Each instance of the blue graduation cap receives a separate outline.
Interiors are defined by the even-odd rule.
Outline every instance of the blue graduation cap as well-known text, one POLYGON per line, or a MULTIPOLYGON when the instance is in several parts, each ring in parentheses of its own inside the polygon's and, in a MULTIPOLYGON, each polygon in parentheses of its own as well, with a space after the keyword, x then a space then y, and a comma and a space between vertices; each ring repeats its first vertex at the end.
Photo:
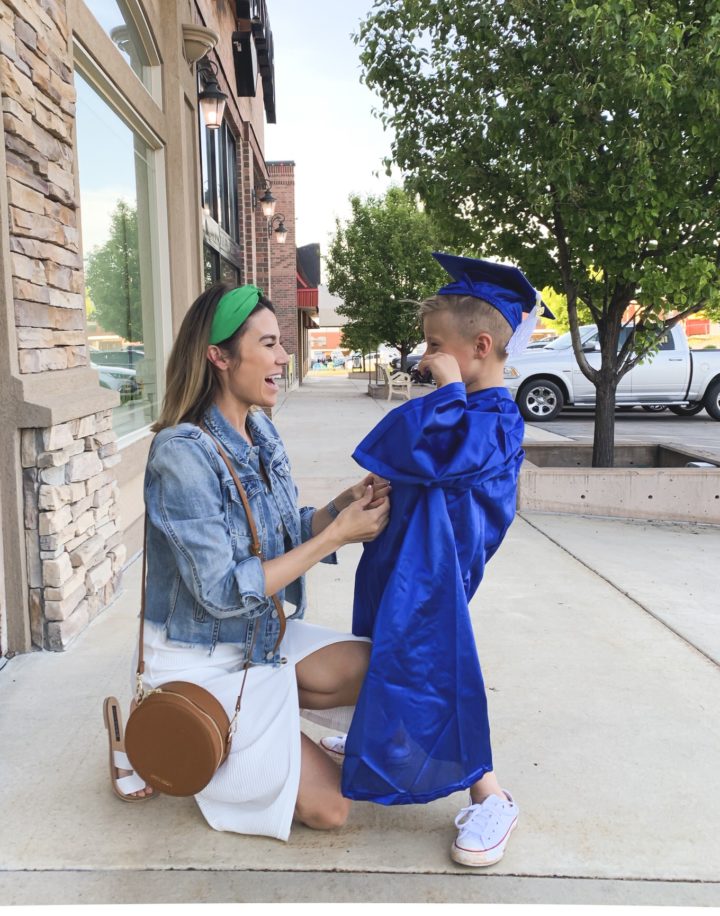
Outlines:
POLYGON ((525 349, 537 324, 538 317, 554 318, 553 314, 542 301, 540 293, 532 286, 520 269, 511 265, 439 252, 433 252, 433 256, 454 281, 438 290, 438 295, 465 295, 482 299, 498 310, 508 322, 514 334, 507 347, 508 355, 514 355, 525 349))

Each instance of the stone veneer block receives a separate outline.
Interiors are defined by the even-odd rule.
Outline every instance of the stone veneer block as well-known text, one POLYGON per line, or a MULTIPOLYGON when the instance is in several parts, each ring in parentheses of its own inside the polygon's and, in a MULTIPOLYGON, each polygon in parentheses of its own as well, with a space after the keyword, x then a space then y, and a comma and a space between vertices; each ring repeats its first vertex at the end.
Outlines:
POLYGON ((82 587, 84 596, 85 590, 85 569, 79 568, 74 573, 62 586, 45 588, 45 597, 46 601, 53 601, 62 602, 82 587))
POLYGON ((83 498, 71 505, 72 516, 74 521, 78 520, 82 514, 92 507, 93 497, 89 496, 84 496, 83 498))
POLYGON ((73 576, 73 568, 68 554, 64 553, 56 560, 51 560, 43 562, 43 583, 45 586, 58 587, 62 585, 73 576))
POLYGON ((72 423, 64 423, 45 429, 42 433, 43 443, 46 451, 51 451, 64 448, 73 443, 72 423))
POLYGON ((99 564, 88 571, 85 578, 85 582, 88 592, 92 594, 98 592, 110 579, 112 575, 112 563, 110 558, 108 557, 99 564))
POLYGON ((53 486, 46 484, 41 484, 39 490, 38 504, 40 509, 45 511, 58 509, 72 501, 73 497, 72 490, 69 485, 53 486))
POLYGON ((103 472, 92 477, 86 481, 86 491, 89 496, 99 489, 114 482, 114 477, 110 472, 103 471, 103 472))
POLYGON ((82 418, 78 421, 73 421, 77 423, 77 428, 74 435, 79 439, 84 438, 93 434, 96 432, 96 420, 95 415, 91 415, 82 418))
POLYGON ((38 467, 42 468, 63 466, 67 464, 71 457, 84 451, 84 446, 82 441, 74 441, 67 447, 58 451, 44 452, 38 455, 37 462, 38 467))
POLYGON ((103 538, 103 540, 106 540, 117 531, 117 524, 113 521, 109 521, 109 522, 97 528, 97 534, 103 538))
POLYGON ((87 601, 82 601, 76 608, 74 613, 67 619, 49 623, 47 629, 47 646, 50 650, 63 651, 81 631, 85 629, 89 622, 89 610, 87 601))
POLYGON ((27 564, 28 583, 31 588, 39 588, 43 585, 42 576, 42 570, 38 532, 35 530, 25 530, 25 537, 27 564))
POLYGON ((77 519, 75 528, 76 536, 80 536, 95 524, 95 513, 93 509, 87 511, 77 519))
POLYGON ((103 466, 100 460, 95 453, 90 452, 86 452, 70 459, 68 463, 68 480, 72 482, 75 481, 87 480, 103 471, 103 466))
POLYGON ((55 534, 61 531, 72 522, 72 514, 71 510, 67 505, 62 508, 52 512, 41 512, 39 519, 39 532, 41 536, 55 534))
POLYGON ((103 552, 104 546, 104 541, 102 537, 95 535, 87 540, 81 545, 70 552, 70 560, 73 567, 83 566, 90 567, 99 559, 103 552))
POLYGON ((44 622, 42 591, 41 589, 31 589, 29 593, 29 611, 31 635, 32 643, 37 646, 42 647, 44 643, 44 622))
POLYGON ((127 552, 126 546, 123 544, 119 544, 109 552, 109 557, 112 559, 113 571, 116 572, 121 569, 126 560, 127 552))
POLYGON ((65 465, 60 467, 53 467, 44 469, 40 471, 40 479, 42 483, 48 484, 54 486, 60 486, 66 482, 66 469, 65 465))
POLYGON ((114 485, 109 484, 97 490, 94 494, 93 503, 92 502, 93 507, 98 508, 111 501, 114 493, 114 485))
POLYGON ((38 430, 32 429, 23 429, 21 433, 21 464, 23 468, 33 467, 36 466, 37 456, 40 449, 39 434, 38 430))
POLYGON ((45 600, 44 605, 45 615, 48 620, 53 621, 58 621, 65 620, 71 616, 78 606, 86 598, 86 587, 84 582, 62 601, 45 600))

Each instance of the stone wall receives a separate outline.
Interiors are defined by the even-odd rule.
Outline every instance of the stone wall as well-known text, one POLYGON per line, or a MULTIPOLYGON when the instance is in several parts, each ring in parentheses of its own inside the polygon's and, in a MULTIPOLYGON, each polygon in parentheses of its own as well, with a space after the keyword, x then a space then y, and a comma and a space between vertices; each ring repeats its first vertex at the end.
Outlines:
POLYGON ((62 650, 114 596, 126 552, 118 525, 118 488, 111 468, 120 460, 110 410, 42 430, 24 430, 22 436, 22 459, 24 486, 25 524, 33 644, 47 649, 62 650))
POLYGON ((84 284, 75 193, 73 138, 75 91, 67 54, 68 30, 63 4, 50 0, 4 0, 0 4, 0 78, 5 136, 5 157, 8 182, 10 244, 19 368, 20 373, 34 373, 71 368, 88 363, 84 308, 84 284))
MULTIPOLYGON (((65 4, 59 0, 0 0, 0 86, 5 144, 3 151, 7 181, 7 213, 1 214, 9 229, 9 251, 0 252, 11 270, 17 360, 13 373, 40 375, 50 389, 58 373, 88 365, 83 267, 80 244, 74 149, 75 93, 65 4)), ((25 536, 32 642, 39 647, 61 651, 113 597, 125 553, 118 527, 117 486, 112 468, 119 460, 110 409, 88 414, 82 388, 73 398, 78 418, 43 429, 23 429, 21 456, 25 536)))

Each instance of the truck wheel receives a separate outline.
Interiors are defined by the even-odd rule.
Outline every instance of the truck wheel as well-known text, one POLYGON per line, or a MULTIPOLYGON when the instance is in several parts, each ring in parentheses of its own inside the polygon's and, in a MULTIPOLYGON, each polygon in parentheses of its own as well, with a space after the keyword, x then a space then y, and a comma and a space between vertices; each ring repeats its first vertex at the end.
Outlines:
POLYGON ((547 379, 540 378, 526 384, 520 391, 517 397, 517 404, 520 412, 524 419, 533 422, 543 422, 552 420, 559 414, 564 404, 563 394, 558 385, 547 379))
POLYGON ((686 405, 673 405, 669 407, 670 411, 679 416, 693 416, 703 410, 704 406, 702 402, 690 402, 686 405))
POLYGON ((717 379, 708 386, 703 400, 703 404, 709 415, 716 420, 720 420, 720 379, 717 379))

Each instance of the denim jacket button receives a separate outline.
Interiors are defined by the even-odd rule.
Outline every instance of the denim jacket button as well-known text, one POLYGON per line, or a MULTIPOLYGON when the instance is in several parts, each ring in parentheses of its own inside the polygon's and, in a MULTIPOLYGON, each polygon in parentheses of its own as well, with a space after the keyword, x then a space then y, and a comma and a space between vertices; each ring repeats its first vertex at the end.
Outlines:
POLYGON ((265 656, 266 660, 270 660, 273 658, 273 654, 275 654, 271 651, 268 651, 265 656))
POLYGON ((271 613, 271 617, 274 619, 276 619, 278 617, 278 613, 276 609, 273 609, 271 613))

